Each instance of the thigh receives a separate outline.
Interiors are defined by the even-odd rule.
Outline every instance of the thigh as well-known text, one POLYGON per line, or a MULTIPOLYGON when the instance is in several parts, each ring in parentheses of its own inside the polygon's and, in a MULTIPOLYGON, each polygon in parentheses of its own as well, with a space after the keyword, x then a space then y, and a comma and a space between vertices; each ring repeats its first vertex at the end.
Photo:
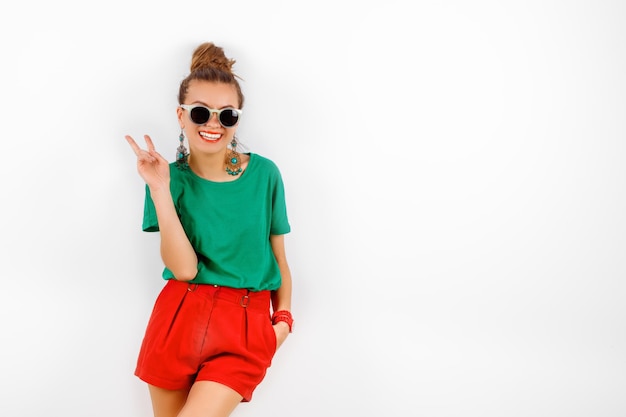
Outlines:
POLYGON ((186 403, 178 417, 193 416, 201 415, 208 417, 227 417, 233 412, 237 405, 241 403, 243 397, 231 388, 219 383, 211 381, 196 381, 193 385, 189 393, 186 403))
POLYGON ((189 389, 175 390, 170 390, 154 386, 155 385, 148 385, 153 408, 154 417, 176 417, 184 406, 189 393, 189 389))

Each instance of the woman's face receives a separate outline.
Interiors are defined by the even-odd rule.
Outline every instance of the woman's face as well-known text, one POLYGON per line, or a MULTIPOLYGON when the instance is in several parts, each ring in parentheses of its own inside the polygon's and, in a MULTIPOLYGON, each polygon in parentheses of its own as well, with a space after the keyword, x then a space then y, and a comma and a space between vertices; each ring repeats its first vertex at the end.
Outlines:
MULTIPOLYGON (((220 122, 216 113, 212 113, 208 121, 200 126, 191 120, 189 110, 183 109, 179 107, 177 111, 179 123, 184 130, 188 140, 191 154, 206 154, 225 153, 227 145, 231 142, 236 131, 237 125, 230 127, 224 127, 220 122)), ((190 82, 185 101, 185 105, 200 105, 217 110, 229 107, 239 109, 238 95, 235 87, 228 84, 194 80, 190 82)))

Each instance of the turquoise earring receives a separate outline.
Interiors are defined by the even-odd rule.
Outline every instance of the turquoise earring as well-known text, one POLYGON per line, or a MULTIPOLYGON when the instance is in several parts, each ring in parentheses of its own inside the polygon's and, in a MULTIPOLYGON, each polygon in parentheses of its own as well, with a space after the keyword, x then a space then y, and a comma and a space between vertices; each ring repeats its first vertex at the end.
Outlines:
POLYGON ((184 144, 184 132, 181 128, 181 132, 179 136, 179 145, 177 149, 176 156, 176 165, 179 169, 184 170, 188 169, 189 165, 188 164, 188 158, 189 154, 184 144))
POLYGON ((236 149, 237 145, 237 141, 234 136, 230 144, 231 148, 229 152, 227 152, 225 161, 226 165, 226 171, 229 175, 233 176, 237 176, 242 172, 241 163, 241 158, 239 154, 236 149))

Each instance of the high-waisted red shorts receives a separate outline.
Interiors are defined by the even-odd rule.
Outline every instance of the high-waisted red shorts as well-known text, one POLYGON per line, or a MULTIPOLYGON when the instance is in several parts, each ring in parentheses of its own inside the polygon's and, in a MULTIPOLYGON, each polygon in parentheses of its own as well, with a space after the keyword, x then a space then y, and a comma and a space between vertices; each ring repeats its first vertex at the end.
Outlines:
POLYGON ((167 389, 189 389, 195 381, 213 381, 226 385, 241 394, 244 402, 250 401, 254 390, 263 379, 276 351, 276 337, 271 323, 269 291, 251 292, 247 290, 209 285, 191 284, 169 279, 156 300, 140 350, 135 375, 149 384, 167 389))

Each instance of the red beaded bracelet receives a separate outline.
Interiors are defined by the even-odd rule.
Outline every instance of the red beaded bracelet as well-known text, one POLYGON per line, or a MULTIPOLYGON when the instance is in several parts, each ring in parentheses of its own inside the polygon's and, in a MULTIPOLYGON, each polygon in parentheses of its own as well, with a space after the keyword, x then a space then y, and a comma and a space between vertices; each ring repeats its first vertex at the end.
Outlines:
POLYGON ((275 311, 272 315, 272 324, 274 325, 279 322, 286 322, 289 326, 289 331, 291 334, 293 327, 293 323, 294 321, 291 312, 287 310, 277 310, 279 311, 275 311))

